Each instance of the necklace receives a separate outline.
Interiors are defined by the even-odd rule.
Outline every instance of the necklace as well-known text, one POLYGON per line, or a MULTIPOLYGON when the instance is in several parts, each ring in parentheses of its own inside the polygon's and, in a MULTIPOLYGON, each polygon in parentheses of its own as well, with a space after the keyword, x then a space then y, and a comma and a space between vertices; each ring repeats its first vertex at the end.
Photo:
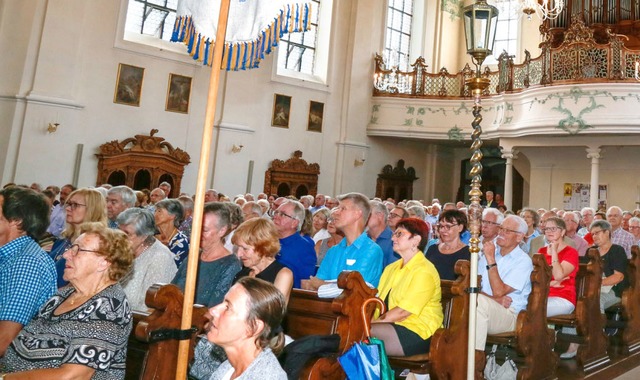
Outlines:
POLYGON ((94 295, 99 293, 107 287, 111 285, 110 283, 106 283, 105 285, 101 285, 94 293, 87 295, 81 295, 76 289, 73 294, 69 299, 69 303, 72 307, 73 306, 80 300, 85 300, 85 301, 94 296, 94 295))

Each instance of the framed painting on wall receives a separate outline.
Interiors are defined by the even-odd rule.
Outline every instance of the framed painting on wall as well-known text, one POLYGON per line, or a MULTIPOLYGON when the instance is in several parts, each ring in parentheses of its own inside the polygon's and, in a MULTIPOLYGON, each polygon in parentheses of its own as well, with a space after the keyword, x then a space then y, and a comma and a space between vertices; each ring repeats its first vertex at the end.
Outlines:
POLYGON ((308 120, 308 131, 318 132, 322 132, 323 117, 324 107, 324 103, 314 101, 310 101, 308 120))
POLYGON ((167 111, 183 113, 188 113, 189 108, 192 79, 193 78, 171 73, 170 72, 167 93, 166 106, 165 110, 167 111))
POLYGON ((289 122, 291 105, 291 101, 292 97, 280 94, 274 94, 274 103, 272 117, 272 126, 287 128, 289 127, 289 122))
POLYGON ((140 103, 144 72, 144 68, 121 63, 119 65, 116 83, 116 88, 114 96, 114 103, 116 103, 139 107, 140 103))

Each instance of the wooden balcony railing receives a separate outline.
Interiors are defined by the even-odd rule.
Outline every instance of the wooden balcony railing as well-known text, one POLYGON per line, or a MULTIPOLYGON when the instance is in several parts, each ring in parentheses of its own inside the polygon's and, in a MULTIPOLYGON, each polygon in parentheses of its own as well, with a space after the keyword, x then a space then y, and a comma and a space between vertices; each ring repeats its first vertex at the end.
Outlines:
MULTIPOLYGON (((552 36, 546 27, 540 27, 546 40, 541 44, 542 54, 532 59, 529 52, 525 50, 525 60, 519 64, 513 63, 513 57, 504 52, 498 57, 498 71, 491 71, 486 67, 481 74, 490 80, 490 85, 483 95, 519 92, 533 87, 567 84, 579 84, 609 82, 636 82, 636 62, 640 62, 640 50, 631 50, 624 46, 624 36, 609 33, 608 44, 597 44, 593 36, 593 30, 579 20, 575 20, 565 32, 562 44, 555 49, 551 44, 552 36)), ((430 98, 466 98, 470 96, 464 82, 475 74, 468 64, 458 74, 450 74, 445 67, 437 73, 428 73, 424 58, 420 57, 411 66, 414 70, 405 72, 398 71, 396 67, 387 68, 381 56, 376 53, 373 96, 382 96, 430 98)))

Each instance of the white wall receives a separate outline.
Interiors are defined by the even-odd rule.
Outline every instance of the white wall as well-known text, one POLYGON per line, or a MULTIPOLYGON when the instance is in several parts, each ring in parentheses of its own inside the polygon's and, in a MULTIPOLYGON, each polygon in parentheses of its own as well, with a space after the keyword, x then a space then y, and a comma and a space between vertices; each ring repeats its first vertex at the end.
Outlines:
MULTIPOLYGON (((137 134, 147 134, 153 128, 159 129, 158 135, 192 155, 192 163, 186 167, 182 191, 193 192, 195 187, 210 69, 170 53, 119 41, 122 3, 114 0, 62 0, 56 1, 35 0, 27 2, 2 2, 0 44, 12 53, 0 56, 1 64, 16 74, 0 84, 2 121, 0 149, 8 155, 0 158, 0 182, 63 184, 72 181, 77 143, 84 145, 78 185, 95 185, 97 174, 96 154, 100 145, 111 140, 121 140, 137 134), (145 72, 140 108, 112 103, 119 62, 144 67, 145 72), (168 77, 170 73, 194 77, 189 115, 164 111, 168 77), (50 134, 44 129, 51 122, 61 123, 57 132, 50 134), (26 103, 16 102, 15 94, 29 99, 26 103), (32 73, 26 72, 32 59, 34 68, 32 73), (43 32, 29 34, 30 29, 43 32)), ((369 117, 373 53, 380 50, 382 12, 386 3, 382 0, 336 1, 333 8, 329 82, 324 86, 309 86, 303 83, 280 82, 273 73, 274 55, 268 56, 257 70, 223 73, 215 124, 221 126, 214 138, 209 183, 225 193, 234 194, 246 191, 249 162, 255 161, 250 190, 257 192, 263 189, 264 172, 273 158, 287 160, 295 150, 301 150, 306 161, 320 163, 319 191, 330 194, 346 191, 374 192, 375 184, 364 180, 365 167, 359 172, 353 172, 353 158, 366 156, 369 149, 366 134, 366 124, 369 117), (287 129, 270 127, 274 93, 292 96, 291 126, 287 129), (306 131, 309 100, 325 103, 323 133, 306 131), (230 149, 233 144, 245 146, 240 153, 232 154, 230 149)))

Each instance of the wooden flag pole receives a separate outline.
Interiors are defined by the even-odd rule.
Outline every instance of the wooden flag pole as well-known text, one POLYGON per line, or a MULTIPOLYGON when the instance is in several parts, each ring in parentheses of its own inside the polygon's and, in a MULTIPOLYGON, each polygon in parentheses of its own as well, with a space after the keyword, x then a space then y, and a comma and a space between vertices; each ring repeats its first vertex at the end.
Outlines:
MULTIPOLYGON (((184 300, 181 327, 183 331, 191 328, 192 311, 199 258, 200 239, 203 216, 204 199, 211 147, 216 109, 222 58, 230 4, 230 0, 221 0, 220 10, 217 28, 208 93, 202 142, 196 189, 189 254, 187 270, 187 275, 184 293, 184 300)), ((188 356, 190 340, 181 340, 179 344, 176 379, 186 379, 187 375, 188 356)))

